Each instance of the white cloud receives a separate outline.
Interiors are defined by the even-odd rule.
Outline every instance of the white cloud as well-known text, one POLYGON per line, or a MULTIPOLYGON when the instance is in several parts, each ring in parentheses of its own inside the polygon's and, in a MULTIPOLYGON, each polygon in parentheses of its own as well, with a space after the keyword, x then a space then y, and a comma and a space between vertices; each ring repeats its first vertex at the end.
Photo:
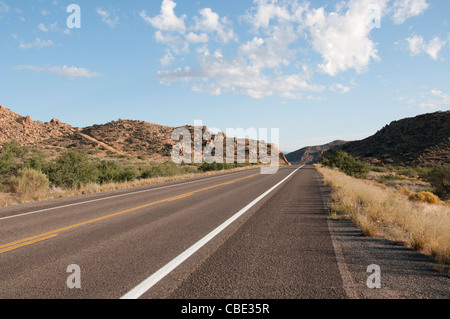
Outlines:
POLYGON ((212 94, 227 93, 246 95, 252 98, 262 98, 268 96, 278 95, 287 98, 293 98, 297 99, 301 98, 303 92, 322 92, 325 88, 322 86, 310 84, 307 77, 301 72, 297 74, 284 75, 280 73, 270 76, 263 73, 261 69, 248 64, 244 57, 235 57, 232 59, 224 59, 221 53, 216 51, 214 54, 206 54, 199 58, 199 68, 184 67, 169 71, 162 71, 158 73, 158 77, 161 82, 168 84, 179 81, 192 82, 194 91, 206 91, 212 94))
POLYGON ((220 18, 218 14, 214 12, 209 8, 205 8, 200 10, 201 18, 195 17, 195 25, 194 30, 200 31, 208 33, 216 33, 219 39, 225 43, 227 43, 231 40, 237 40, 237 38, 232 28, 231 29, 231 24, 226 17, 220 18))
POLYGON ((42 10, 41 13, 41 14, 45 16, 50 14, 50 12, 46 10, 42 10))
POLYGON ((446 45, 446 41, 442 40, 441 40, 437 37, 435 37, 429 42, 426 48, 426 52, 435 60, 439 59, 438 58, 438 55, 441 49, 446 45))
POLYGON ((209 36, 205 33, 203 33, 199 35, 192 32, 191 32, 187 35, 186 36, 186 40, 190 43, 205 43, 209 42, 209 36))
POLYGON ((171 54, 170 50, 167 50, 165 55, 160 61, 161 64, 163 68, 170 66, 171 64, 175 59, 175 57, 171 54))
POLYGON ((29 70, 37 72, 41 72, 45 71, 54 74, 65 77, 74 78, 79 77, 86 78, 90 78, 99 77, 103 75, 96 72, 93 72, 85 68, 75 67, 76 66, 69 67, 65 65, 63 66, 41 67, 34 66, 30 65, 22 65, 15 68, 21 70, 29 70))
POLYGON ((297 1, 285 1, 259 0, 255 0, 256 7, 252 8, 247 14, 244 18, 250 23, 255 31, 259 29, 266 29, 270 26, 271 20, 277 20, 278 22, 299 20, 303 13, 308 7, 309 3, 306 2, 300 5, 297 1))
POLYGON ((52 40, 42 40, 39 38, 35 38, 35 41, 30 43, 21 43, 19 46, 19 48, 23 49, 38 48, 38 49, 50 46, 53 46, 54 44, 52 40))
POLYGON ((41 23, 41 24, 38 25, 38 29, 42 31, 43 32, 47 32, 49 31, 45 25, 41 23))
POLYGON ((99 7, 97 7, 96 11, 98 15, 102 18, 102 21, 112 28, 116 28, 115 27, 119 22, 119 17, 107 11, 102 9, 99 7))
POLYGON ((423 37, 415 35, 415 36, 406 39, 408 43, 409 49, 412 55, 416 55, 420 54, 423 50, 424 46, 425 46, 423 37))
POLYGON ((444 110, 448 110, 450 105, 450 95, 446 93, 439 89, 433 89, 425 91, 420 91, 413 96, 405 96, 397 99, 397 100, 406 101, 408 105, 422 109, 427 109, 436 110, 440 109, 444 110))
POLYGON ((174 10, 177 4, 171 0, 163 0, 161 8, 161 12, 159 15, 152 18, 148 17, 145 10, 140 13, 141 18, 149 24, 150 24, 155 28, 162 31, 173 31, 183 33, 186 31, 186 27, 184 21, 186 17, 185 15, 181 16, 180 18, 176 16, 174 10))
MULTIPOLYGON (((315 51, 321 54, 325 63, 318 65, 322 72, 333 76, 350 69, 354 69, 359 73, 365 71, 372 60, 379 61, 377 45, 368 38, 372 27, 369 23, 371 19, 371 11, 367 9, 373 4, 373 0, 351 0, 347 3, 343 4, 334 12, 327 13, 323 7, 317 9, 313 9, 307 12, 304 24, 309 30, 312 40, 312 45, 315 51)), ((382 12, 388 0, 379 0, 378 4, 382 12)))
POLYGON ((341 94, 345 94, 349 92, 350 91, 350 87, 344 85, 339 83, 335 84, 333 84, 330 88, 331 91, 336 92, 341 94))
POLYGON ((396 0, 393 6, 393 19, 396 24, 401 24, 405 22, 408 18, 420 15, 424 13, 428 9, 429 5, 426 0, 396 0))
POLYGON ((447 41, 439 39, 437 36, 427 43, 425 41, 423 37, 418 35, 415 35, 406 39, 410 53, 414 56, 425 52, 432 58, 437 61, 438 55, 442 48, 446 45, 447 41))
MULTIPOLYGON (((320 93, 332 91, 341 94, 345 94, 351 91, 351 87, 340 83, 325 86, 314 83, 314 76, 316 72, 334 77, 346 71, 366 72, 370 64, 381 60, 378 51, 378 44, 371 39, 373 29, 374 7, 378 8, 381 16, 389 14, 398 22, 424 12, 429 5, 423 0, 359 0, 337 1, 335 7, 305 0, 253 0, 253 6, 238 18, 243 27, 247 23, 248 33, 243 32, 245 40, 240 41, 231 21, 226 17, 222 17, 210 8, 199 9, 197 16, 188 19, 187 15, 175 12, 176 4, 174 0, 163 0, 160 14, 153 17, 148 16, 144 10, 140 14, 141 18, 155 29, 155 40, 167 47, 166 54, 159 60, 164 69, 157 74, 161 82, 169 85, 176 82, 186 82, 195 91, 218 95, 226 93, 244 95, 254 98, 277 95, 284 98, 320 100, 325 99, 320 93)), ((418 38, 409 44, 411 51, 417 54, 425 52, 436 59, 444 43, 434 39, 426 44, 418 38)))

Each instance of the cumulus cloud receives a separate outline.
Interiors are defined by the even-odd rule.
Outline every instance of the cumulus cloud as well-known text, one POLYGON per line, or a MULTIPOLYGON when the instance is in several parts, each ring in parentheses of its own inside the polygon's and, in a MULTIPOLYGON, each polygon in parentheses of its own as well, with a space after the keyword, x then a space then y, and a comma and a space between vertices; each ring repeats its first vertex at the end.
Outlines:
MULTIPOLYGON (((318 73, 333 77, 349 71, 359 73, 366 72, 372 63, 381 61, 377 44, 371 37, 374 26, 374 8, 379 22, 383 16, 389 14, 397 23, 401 23, 410 17, 423 13, 428 7, 427 0, 359 0, 337 1, 335 6, 327 5, 305 0, 253 0, 253 5, 238 18, 242 26, 248 28, 241 40, 233 28, 233 22, 226 16, 221 16, 210 8, 202 8, 192 17, 176 12, 176 0, 163 0, 160 13, 155 16, 149 16, 144 10, 140 14, 141 18, 155 29, 154 37, 157 42, 167 46, 166 54, 160 60, 163 70, 158 73, 158 79, 163 83, 188 82, 194 91, 211 93, 217 95, 227 93, 244 95, 254 98, 278 95, 284 98, 322 100, 321 92, 328 91, 343 94, 350 92, 350 87, 340 83, 325 86, 314 83, 314 75, 318 73)), ((436 38, 427 43, 423 39, 417 38, 409 42, 411 54, 425 52, 435 59, 445 43, 436 38)))
POLYGON ((414 56, 420 54, 424 52, 428 54, 432 58, 437 61, 438 55, 442 48, 446 45, 447 41, 446 40, 442 40, 438 37, 434 38, 427 43, 425 41, 423 37, 418 35, 415 35, 406 39, 410 53, 414 56))
POLYGON ((99 77, 103 75, 96 72, 93 72, 85 68, 77 67, 74 66, 70 67, 65 65, 61 66, 41 67, 29 65, 21 65, 15 68, 21 70, 28 70, 37 72, 41 72, 45 71, 54 74, 65 77, 74 78, 80 77, 83 78, 90 78, 99 77))
POLYGON ((190 33, 186 35, 186 40, 190 43, 205 43, 209 42, 209 37, 206 33, 196 34, 192 32, 190 32, 190 33))
POLYGON ((429 6, 426 0, 395 0, 393 7, 393 21, 397 24, 401 24, 405 22, 409 18, 423 14, 427 10, 429 6))
POLYGON ((262 98, 268 96, 278 95, 287 98, 301 98, 303 92, 322 92, 325 88, 322 86, 310 84, 307 77, 303 72, 286 75, 281 73, 268 75, 264 73, 262 68, 249 64, 247 60, 241 56, 237 56, 232 59, 225 59, 221 53, 217 51, 212 54, 206 53, 199 58, 199 67, 195 68, 188 67, 172 70, 159 72, 158 75, 159 80, 165 83, 180 81, 192 82, 196 91, 206 91, 213 94, 224 93, 229 93, 242 95, 246 95, 253 98, 262 98))
POLYGON ((225 43, 228 43, 229 41, 234 39, 237 40, 236 36, 232 28, 230 23, 226 17, 220 18, 218 14, 214 12, 209 8, 205 8, 200 10, 200 18, 196 17, 194 18, 195 22, 194 30, 201 31, 207 33, 213 34, 217 34, 218 38, 225 43))
POLYGON ((161 13, 157 16, 152 18, 147 16, 147 14, 145 10, 140 13, 140 16, 149 24, 153 26, 153 27, 162 31, 174 31, 182 33, 186 31, 186 27, 184 22, 186 15, 180 16, 182 17, 177 17, 174 11, 176 4, 173 0, 163 0, 161 8, 161 13))
MULTIPOLYGON (((319 66, 322 72, 334 76, 349 69, 353 69, 359 73, 365 71, 370 62, 379 60, 378 51, 376 45, 369 37, 372 27, 369 22, 372 17, 372 12, 368 9, 373 4, 373 0, 352 0, 347 3, 342 5, 333 12, 327 13, 323 7, 310 10, 306 15, 304 23, 311 35, 313 49, 320 53, 324 60, 319 66)), ((388 0, 380 0, 378 4, 381 13, 382 12, 388 0)))

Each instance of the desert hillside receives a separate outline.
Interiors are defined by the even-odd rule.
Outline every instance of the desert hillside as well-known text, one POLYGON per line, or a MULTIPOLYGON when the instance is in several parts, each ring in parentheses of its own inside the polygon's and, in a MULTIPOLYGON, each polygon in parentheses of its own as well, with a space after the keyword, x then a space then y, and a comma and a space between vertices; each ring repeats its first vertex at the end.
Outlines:
POLYGON ((340 141, 335 141, 324 145, 316 146, 311 146, 305 147, 294 152, 292 152, 286 155, 287 160, 291 163, 295 165, 311 165, 316 163, 320 161, 322 157, 323 153, 329 150, 333 147, 342 145, 348 142, 338 140, 340 141))
MULTIPOLYGON (((172 132, 177 128, 148 123, 144 121, 130 120, 119 120, 100 125, 95 125, 84 128, 76 128, 55 119, 48 122, 34 121, 28 116, 19 115, 4 106, 0 106, 0 146, 8 142, 17 141, 21 146, 25 146, 44 149, 55 156, 65 149, 75 149, 85 151, 92 155, 101 157, 113 154, 147 158, 156 161, 166 161, 171 159, 172 148, 179 142, 171 139, 172 132)), ((287 160, 279 149, 277 145, 273 145, 274 152, 279 153, 280 164, 288 164, 287 160)), ((249 140, 245 140, 247 160, 249 155, 249 140)), ((193 137, 194 126, 183 126, 191 132, 193 137)), ((235 153, 237 148, 238 139, 234 139, 235 153)), ((203 148, 207 145, 212 141, 203 141, 203 148)), ((269 150, 273 149, 272 145, 268 145, 269 150)), ((207 131, 207 127, 203 127, 203 132, 207 131)))
POLYGON ((364 140, 350 142, 340 146, 333 147, 331 151, 342 150, 353 156, 376 163, 399 165, 425 165, 450 164, 450 111, 425 114, 392 122, 383 128, 374 135, 364 140))

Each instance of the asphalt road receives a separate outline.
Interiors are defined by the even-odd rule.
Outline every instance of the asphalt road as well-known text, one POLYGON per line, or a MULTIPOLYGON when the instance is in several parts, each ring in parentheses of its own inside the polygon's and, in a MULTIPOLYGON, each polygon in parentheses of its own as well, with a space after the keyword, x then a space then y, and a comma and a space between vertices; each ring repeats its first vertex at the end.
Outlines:
POLYGON ((389 244, 382 241, 366 241, 351 224, 335 224, 329 220, 319 175, 313 167, 282 167, 275 175, 261 175, 257 169, 197 179, 92 195, 75 197, 0 208, 0 299, 102 299, 135 298, 169 299, 226 298, 242 299, 367 298, 449 298, 449 279, 433 270, 431 262, 426 259, 417 267, 422 257, 411 251, 390 249, 389 244), (366 287, 366 266, 377 262, 381 264, 383 279, 383 289, 373 290, 366 287), (73 288, 68 288, 68 278, 82 286, 73 288), (388 271, 399 267, 401 271, 394 275, 388 271), (76 265, 79 270, 68 269, 69 265, 76 265))

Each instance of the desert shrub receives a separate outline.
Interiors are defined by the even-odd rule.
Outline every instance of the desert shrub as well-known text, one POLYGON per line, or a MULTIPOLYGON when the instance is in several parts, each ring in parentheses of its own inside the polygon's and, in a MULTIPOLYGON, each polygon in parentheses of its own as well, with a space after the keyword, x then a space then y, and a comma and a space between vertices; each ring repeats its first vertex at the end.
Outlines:
POLYGON ((206 162, 199 166, 198 170, 203 171, 201 172, 215 171, 224 170, 226 166, 226 164, 214 162, 212 163, 208 163, 206 162))
POLYGON ((65 188, 79 188, 81 185, 98 182, 99 171, 94 163, 90 162, 87 153, 73 150, 69 150, 60 155, 57 159, 48 166, 47 173, 51 182, 58 186, 65 188))
POLYGON ((403 180, 403 178, 399 176, 391 174, 387 175, 384 175, 377 179, 377 182, 385 184, 389 184, 391 182, 399 180, 403 180))
POLYGON ((446 200, 450 198, 450 165, 440 165, 435 167, 434 167, 428 172, 422 175, 421 177, 432 185, 435 190, 436 195, 438 195, 441 199, 446 200))
POLYGON ((156 165, 151 165, 144 167, 141 171, 141 178, 143 179, 147 179, 162 176, 162 172, 160 168, 156 165))
POLYGON ((0 174, 3 175, 12 173, 15 166, 15 161, 14 156, 13 154, 2 149, 2 151, 0 154, 0 174))
POLYGON ((41 172, 44 171, 45 167, 47 166, 47 162, 45 153, 41 150, 40 149, 36 149, 31 151, 31 155, 27 158, 24 160, 24 164, 23 167, 26 168, 31 168, 41 172))
POLYGON ((353 176, 359 178, 367 178, 368 174, 370 170, 370 164, 367 163, 354 158, 347 153, 342 151, 338 151, 338 152, 323 158, 321 164, 334 168, 337 168, 348 175, 353 176))
POLYGON ((423 191, 415 194, 411 194, 409 197, 410 200, 419 201, 430 203, 432 204, 437 203, 439 202, 439 198, 435 195, 432 193, 423 191))
POLYGON ((180 175, 182 172, 177 166, 174 162, 168 161, 161 165, 160 167, 162 171, 162 176, 170 177, 171 176, 180 175))
POLYGON ((132 166, 128 167, 125 167, 123 168, 119 178, 118 182, 131 181, 132 181, 138 178, 140 174, 139 174, 138 170, 134 167, 130 167, 132 166))
POLYGON ((415 194, 407 188, 403 187, 402 186, 399 190, 401 194, 403 194, 409 197, 415 194))
POLYGON ((372 166, 371 169, 371 171, 376 172, 384 173, 389 171, 389 169, 385 167, 379 166, 372 166))
POLYGON ((123 168, 121 165, 114 161, 102 161, 96 165, 99 172, 99 182, 102 183, 116 182, 120 180, 123 172, 123 168))
POLYGON ((13 191, 18 194, 21 200, 36 200, 44 198, 48 192, 50 184, 50 182, 46 175, 39 171, 35 170, 31 168, 26 168, 19 170, 17 176, 12 176, 9 181, 10 186, 13 191))
POLYGON ((7 188, 4 183, 4 177, 2 176, 0 176, 0 192, 6 192, 7 190, 7 188))
POLYGON ((3 144, 0 153, 0 175, 7 175, 15 173, 20 167, 22 162, 29 150, 28 148, 22 147, 16 142, 15 141, 3 144))

